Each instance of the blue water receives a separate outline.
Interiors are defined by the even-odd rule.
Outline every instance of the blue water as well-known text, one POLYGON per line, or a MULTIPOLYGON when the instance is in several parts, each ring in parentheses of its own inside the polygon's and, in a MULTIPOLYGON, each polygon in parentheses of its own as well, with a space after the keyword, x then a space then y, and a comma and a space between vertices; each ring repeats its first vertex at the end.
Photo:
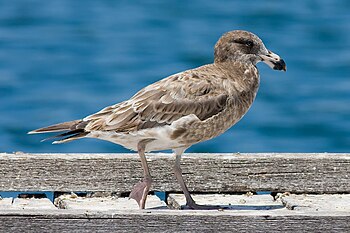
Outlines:
POLYGON ((92 139, 85 139, 62 145, 52 145, 47 142, 40 143, 42 135, 26 135, 27 131, 51 124, 81 118, 111 104, 127 99, 144 86, 174 73, 213 62, 213 46, 222 33, 235 29, 244 29, 254 32, 262 38, 268 48, 277 53, 286 61, 288 68, 286 73, 273 71, 264 64, 259 64, 261 79, 260 91, 252 108, 240 122, 223 135, 213 140, 193 146, 188 152, 350 152, 350 2, 346 0, 288 1, 178 1, 87 1, 56 0, 46 1, 10 1, 0 0, 0 152, 22 151, 27 152, 128 152, 119 145, 92 139))

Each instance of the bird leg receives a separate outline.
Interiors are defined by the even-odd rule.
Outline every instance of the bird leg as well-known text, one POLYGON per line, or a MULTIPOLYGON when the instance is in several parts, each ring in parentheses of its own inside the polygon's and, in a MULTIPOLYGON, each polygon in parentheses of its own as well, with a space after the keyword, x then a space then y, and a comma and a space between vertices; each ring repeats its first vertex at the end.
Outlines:
POLYGON ((144 176, 143 181, 135 185, 129 196, 129 198, 136 200, 140 208, 140 209, 144 209, 148 193, 150 189, 152 183, 152 179, 149 170, 147 162, 145 155, 145 147, 147 143, 147 141, 142 141, 138 143, 138 153, 140 157, 141 161, 142 169, 143 167, 144 176))
POLYGON ((186 206, 187 206, 191 209, 200 209, 204 210, 215 209, 221 209, 223 208, 219 206, 209 205, 200 205, 196 204, 188 190, 188 189, 185 183, 182 175, 182 171, 180 167, 180 162, 181 156, 185 149, 175 149, 174 152, 176 157, 175 164, 173 170, 176 178, 179 183, 182 190, 185 196, 186 200, 186 206))

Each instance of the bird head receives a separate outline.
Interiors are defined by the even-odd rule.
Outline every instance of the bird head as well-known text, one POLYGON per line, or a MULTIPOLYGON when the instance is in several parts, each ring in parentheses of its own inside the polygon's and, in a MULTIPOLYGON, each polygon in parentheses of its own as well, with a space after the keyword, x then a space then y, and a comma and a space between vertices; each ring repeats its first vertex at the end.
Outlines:
POLYGON ((261 61, 265 63, 273 69, 278 70, 282 70, 286 71, 286 65, 283 59, 281 59, 278 55, 267 49, 261 39, 253 33, 246 31, 236 30, 225 33, 218 41, 215 46, 214 51, 214 62, 216 63, 220 62, 239 61, 245 63, 250 63, 254 65, 261 61))

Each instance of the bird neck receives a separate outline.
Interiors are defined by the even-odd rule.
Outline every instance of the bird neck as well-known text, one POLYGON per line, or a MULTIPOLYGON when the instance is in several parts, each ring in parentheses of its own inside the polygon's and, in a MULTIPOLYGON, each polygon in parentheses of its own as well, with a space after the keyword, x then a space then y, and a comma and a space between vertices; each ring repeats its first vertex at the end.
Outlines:
POLYGON ((257 90, 260 83, 259 73, 257 67, 251 63, 249 64, 242 62, 235 61, 231 62, 230 60, 225 62, 220 62, 213 64, 227 74, 225 81, 225 85, 228 87, 228 91, 232 86, 233 93, 248 92, 252 91, 254 92, 257 90))

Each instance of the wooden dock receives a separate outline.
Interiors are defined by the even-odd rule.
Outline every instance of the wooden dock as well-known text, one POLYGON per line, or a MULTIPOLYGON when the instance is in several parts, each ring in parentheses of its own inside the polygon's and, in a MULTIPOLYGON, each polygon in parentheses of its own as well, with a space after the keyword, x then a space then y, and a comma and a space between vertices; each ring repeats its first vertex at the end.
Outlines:
POLYGON ((138 156, 134 154, 27 154, 18 152, 12 154, 0 153, 0 192, 43 193, 51 191, 54 202, 42 195, 22 195, 18 197, 0 197, 0 232, 159 232, 344 232, 350 232, 350 154, 333 154, 329 153, 309 154, 184 154, 182 162, 182 169, 190 190, 195 193, 194 198, 199 204, 221 205, 223 209, 195 211, 181 208, 186 202, 172 173, 174 158, 169 154, 151 154, 147 156, 154 181, 153 191, 165 192, 163 198, 151 194, 148 199, 146 209, 140 211, 135 201, 127 198, 128 193, 141 178, 142 172, 138 156))

